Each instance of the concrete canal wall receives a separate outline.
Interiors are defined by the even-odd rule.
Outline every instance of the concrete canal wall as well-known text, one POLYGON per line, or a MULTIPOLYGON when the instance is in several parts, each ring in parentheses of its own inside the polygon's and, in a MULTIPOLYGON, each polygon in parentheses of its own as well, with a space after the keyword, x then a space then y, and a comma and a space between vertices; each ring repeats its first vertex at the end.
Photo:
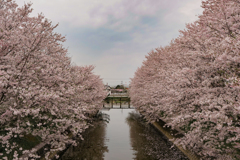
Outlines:
MULTIPOLYGON (((171 133, 170 131, 163 127, 164 124, 156 122, 152 123, 153 126, 164 135, 170 140, 171 139, 175 138, 171 133)), ((191 160, 200 160, 200 157, 199 157, 190 151, 188 150, 183 149, 181 146, 177 145, 175 145, 178 149, 184 153, 184 155, 185 155, 191 160)))
MULTIPOLYGON (((179 132, 175 130, 171 130, 170 128, 163 127, 166 123, 164 121, 160 120, 157 122, 156 122, 151 123, 158 131, 167 137, 169 141, 171 141, 170 139, 178 138, 177 137, 173 135, 176 135, 176 133, 180 133, 179 132)), ((183 149, 183 147, 178 145, 175 145, 181 152, 191 160, 200 160, 200 157, 190 151, 186 149, 183 149)), ((178 135, 182 136, 184 135, 179 134, 178 135)), ((140 112, 138 113, 142 115, 140 112)))

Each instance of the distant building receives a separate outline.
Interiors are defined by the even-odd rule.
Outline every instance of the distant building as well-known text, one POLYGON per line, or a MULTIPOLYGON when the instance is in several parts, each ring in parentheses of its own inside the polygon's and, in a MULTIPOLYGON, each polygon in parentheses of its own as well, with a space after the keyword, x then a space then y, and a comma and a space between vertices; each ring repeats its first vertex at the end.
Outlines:
POLYGON ((105 90, 109 91, 108 92, 108 96, 109 95, 112 93, 127 93, 128 92, 128 88, 125 88, 124 85, 118 85, 115 87, 111 87, 107 84, 105 85, 104 86, 105 90))
POLYGON ((104 85, 105 90, 106 90, 110 91, 111 89, 111 87, 107 84, 108 85, 104 85))
POLYGON ((108 97, 111 93, 111 87, 107 84, 105 85, 104 86, 105 90, 108 91, 108 97))

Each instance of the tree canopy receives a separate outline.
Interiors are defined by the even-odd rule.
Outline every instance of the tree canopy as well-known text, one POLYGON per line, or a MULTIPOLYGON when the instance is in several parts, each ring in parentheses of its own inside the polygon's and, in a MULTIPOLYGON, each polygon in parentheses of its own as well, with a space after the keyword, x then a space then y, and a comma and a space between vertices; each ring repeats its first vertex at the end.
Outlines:
POLYGON ((184 134, 182 138, 177 138, 174 142, 196 153, 204 159, 240 159, 240 120, 240 103, 239 91, 240 69, 240 0, 207 0, 202 2, 203 13, 199 16, 197 21, 186 25, 186 29, 180 31, 180 35, 167 46, 157 48, 149 53, 142 65, 135 73, 135 77, 131 80, 130 95, 133 106, 142 113, 148 121, 156 121, 160 119, 164 120, 168 125, 184 134))
MULTIPOLYGON (((30 134, 45 143, 51 146, 52 151, 63 150, 67 144, 76 144, 76 142, 68 137, 69 131, 75 136, 81 136, 81 134, 88 126, 92 116, 102 107, 102 101, 106 95, 102 81, 99 76, 94 75, 92 71, 94 66, 78 66, 72 65, 67 51, 62 45, 66 38, 53 31, 58 26, 53 24, 41 14, 36 17, 30 17, 31 10, 31 4, 26 4, 20 8, 13 0, 1 0, 0 3, 0 159, 18 159, 23 154, 27 154, 29 158, 35 158, 34 151, 23 147, 18 143, 20 139, 25 137, 30 134)), ((49 153, 46 153, 47 158, 49 153)))

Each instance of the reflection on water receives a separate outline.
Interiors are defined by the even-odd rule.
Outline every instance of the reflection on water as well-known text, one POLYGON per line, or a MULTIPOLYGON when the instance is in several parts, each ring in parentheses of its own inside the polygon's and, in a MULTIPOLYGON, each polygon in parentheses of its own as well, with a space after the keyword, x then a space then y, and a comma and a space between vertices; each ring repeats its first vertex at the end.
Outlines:
POLYGON ((183 160, 187 159, 181 152, 174 148, 170 149, 172 145, 160 134, 151 126, 146 124, 141 118, 139 114, 134 111, 134 109, 112 109, 101 111, 106 118, 106 114, 110 116, 110 120, 108 124, 106 121, 96 122, 93 127, 87 130, 84 136, 84 141, 80 140, 80 144, 76 147, 70 147, 64 154, 61 158, 63 160, 129 160, 133 159, 136 160, 183 160))
POLYGON ((133 111, 133 109, 112 109, 108 111, 102 111, 110 115, 110 121, 107 126, 106 135, 106 145, 108 146, 109 152, 105 152, 105 160, 130 160, 134 157, 132 148, 130 143, 129 128, 125 121, 129 113, 133 111))
POLYGON ((102 122, 95 122, 94 127, 89 127, 91 128, 87 129, 83 136, 84 140, 79 140, 79 145, 75 147, 73 146, 72 146, 65 152, 61 158, 63 160, 104 160, 104 153, 107 152, 108 152, 108 148, 105 144, 105 139, 106 123, 102 122))
POLYGON ((159 160, 157 159, 164 160, 186 160, 189 158, 187 158, 177 149, 175 147, 171 148, 172 144, 171 142, 170 142, 154 128, 148 124, 145 123, 138 113, 134 112, 130 113, 126 120, 130 128, 131 145, 134 151, 134 159, 137 160, 159 160))

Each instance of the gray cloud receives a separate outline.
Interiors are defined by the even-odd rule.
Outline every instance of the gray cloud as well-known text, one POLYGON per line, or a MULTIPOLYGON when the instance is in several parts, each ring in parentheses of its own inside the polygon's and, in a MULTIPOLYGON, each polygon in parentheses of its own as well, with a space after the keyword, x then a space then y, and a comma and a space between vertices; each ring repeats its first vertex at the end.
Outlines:
MULTIPOLYGON (((155 48, 169 44, 172 38, 177 38, 179 29, 184 29, 186 23, 192 22, 197 19, 196 15, 201 13, 201 0, 114 0, 100 0, 102 1, 84 0, 32 0, 34 11, 32 15, 42 12, 48 19, 52 20, 54 24, 59 23, 59 27, 55 31, 67 36, 67 41, 63 44, 69 51, 69 55, 74 63, 78 65, 88 65, 92 64, 96 66, 95 73, 101 76, 105 82, 115 85, 121 83, 128 83, 130 77, 133 77, 135 71, 141 64, 148 52, 155 48)), ((18 0, 17 3, 21 6, 24 2, 29 2, 30 0, 18 0)))

